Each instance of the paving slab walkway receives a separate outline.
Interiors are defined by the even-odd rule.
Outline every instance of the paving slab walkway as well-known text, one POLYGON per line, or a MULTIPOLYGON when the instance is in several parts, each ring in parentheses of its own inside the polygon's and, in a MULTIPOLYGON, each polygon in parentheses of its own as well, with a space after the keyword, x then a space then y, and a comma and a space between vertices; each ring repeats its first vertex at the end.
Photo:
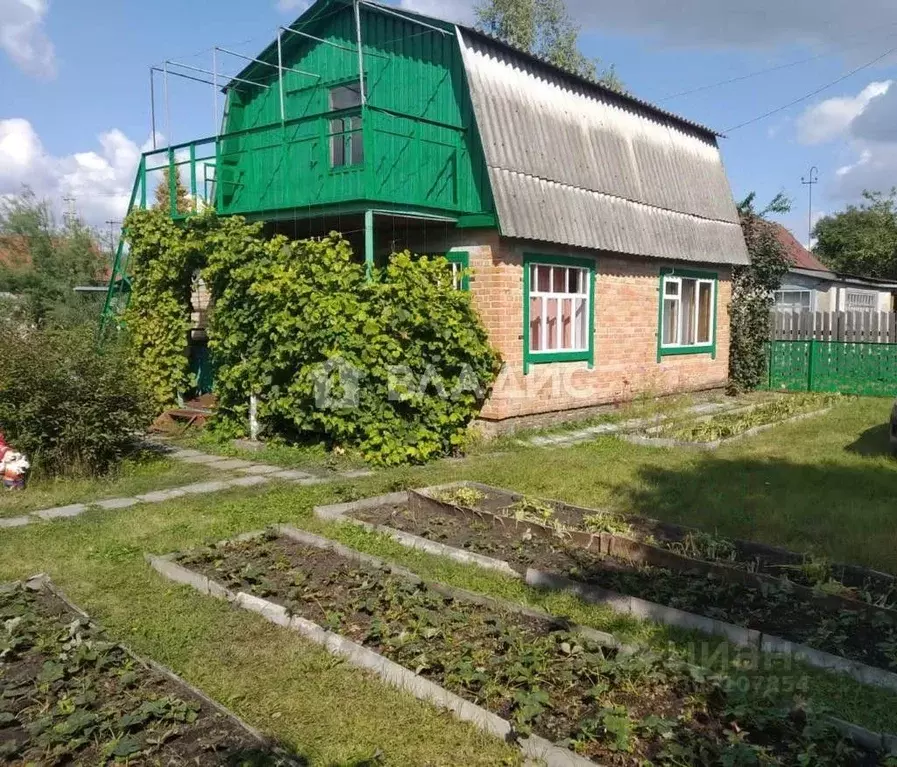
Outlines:
POLYGON ((175 450, 165 453, 168 458, 185 463, 199 464, 228 473, 242 475, 227 479, 199 482, 184 486, 161 489, 136 496, 89 501, 36 511, 16 517, 0 518, 0 530, 21 527, 40 522, 49 522, 77 517, 91 509, 115 510, 128 508, 141 504, 160 503, 185 496, 213 494, 231 489, 264 486, 276 481, 309 486, 370 476, 374 472, 366 470, 351 470, 320 476, 301 471, 270 465, 206 454, 195 450, 175 450))

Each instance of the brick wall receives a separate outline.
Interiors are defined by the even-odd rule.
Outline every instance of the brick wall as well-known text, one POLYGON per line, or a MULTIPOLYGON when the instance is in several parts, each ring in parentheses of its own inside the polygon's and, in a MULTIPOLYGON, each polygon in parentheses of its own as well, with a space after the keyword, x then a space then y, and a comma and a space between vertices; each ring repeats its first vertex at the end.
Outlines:
POLYGON ((730 268, 597 253, 594 317, 595 343, 595 365, 590 371, 587 362, 534 364, 524 376, 523 252, 584 258, 589 254, 542 245, 523 244, 499 238, 494 231, 449 232, 439 248, 465 250, 470 253, 472 299, 505 366, 480 417, 488 422, 515 419, 577 409, 586 410, 640 396, 659 396, 725 386, 728 376, 729 321, 728 307, 731 297, 730 268), (719 274, 717 302, 716 354, 685 355, 657 358, 657 345, 660 268, 709 269, 719 274))

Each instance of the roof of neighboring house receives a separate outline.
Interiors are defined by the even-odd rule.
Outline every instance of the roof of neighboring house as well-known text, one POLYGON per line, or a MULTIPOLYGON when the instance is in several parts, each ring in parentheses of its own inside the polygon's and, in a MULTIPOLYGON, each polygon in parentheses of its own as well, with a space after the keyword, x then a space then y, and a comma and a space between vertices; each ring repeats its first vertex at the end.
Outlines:
POLYGON ((808 249, 804 247, 788 229, 779 223, 771 222, 776 238, 784 248, 789 259, 795 268, 821 272, 834 273, 813 255, 808 249))
POLYGON ((812 277, 822 280, 836 281, 862 285, 871 289, 879 289, 890 290, 897 287, 897 281, 877 278, 866 277, 832 270, 816 258, 813 253, 803 246, 789 230, 781 224, 774 222, 769 222, 778 240, 785 249, 787 255, 793 266, 793 270, 797 272, 810 272, 812 277))

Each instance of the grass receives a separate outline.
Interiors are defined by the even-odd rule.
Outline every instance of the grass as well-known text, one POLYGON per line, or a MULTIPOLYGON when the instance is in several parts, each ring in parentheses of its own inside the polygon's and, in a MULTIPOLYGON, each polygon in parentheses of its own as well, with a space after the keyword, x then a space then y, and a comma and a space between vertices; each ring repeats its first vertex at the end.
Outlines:
POLYGON ((158 457, 126 461, 117 472, 106 477, 90 479, 33 479, 25 491, 7 492, 0 490, 0 517, 9 517, 49 508, 116 497, 127 497, 152 491, 220 477, 221 472, 199 465, 181 463, 158 457))
POLYGON ((233 440, 221 441, 210 433, 200 432, 188 433, 170 440, 170 444, 183 448, 199 450, 211 454, 277 465, 291 469, 308 470, 314 473, 343 471, 369 468, 360 456, 349 452, 339 454, 326 450, 324 445, 295 446, 264 443, 253 449, 238 446, 233 440))
MULTIPOLYGON (((363 481, 302 488, 288 485, 194 498, 114 512, 91 511, 79 519, 0 533, 0 582, 46 571, 79 604, 99 618, 112 635, 171 667, 255 725, 295 747, 314 765, 333 765, 382 754, 389 765, 515 765, 519 759, 512 749, 349 668, 295 635, 159 578, 143 562, 143 552, 168 553, 282 522, 330 536, 362 550, 399 562, 429 579, 538 606, 631 640, 660 646, 670 641, 694 650, 698 659, 719 648, 706 638, 633 621, 566 596, 537 592, 514 580, 419 553, 353 527, 324 524, 312 517, 313 506, 464 478, 512 488, 530 496, 555 497, 575 504, 633 512, 698 526, 731 537, 747 537, 897 572, 897 527, 892 523, 897 464, 889 455, 887 427, 890 401, 868 399, 845 402, 818 419, 786 425, 711 454, 640 447, 607 436, 573 448, 545 450, 516 447, 513 453, 477 455, 462 461, 383 472, 363 481)), ((897 733, 897 696, 815 670, 777 667, 766 674, 746 674, 745 681, 764 686, 806 675, 811 703, 864 726, 897 733)))

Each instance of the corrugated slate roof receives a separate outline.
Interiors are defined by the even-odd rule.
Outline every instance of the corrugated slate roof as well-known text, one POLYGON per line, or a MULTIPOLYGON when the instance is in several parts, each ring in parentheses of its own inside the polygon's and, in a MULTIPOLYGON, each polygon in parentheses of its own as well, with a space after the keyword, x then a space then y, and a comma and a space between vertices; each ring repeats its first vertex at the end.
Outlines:
POLYGON ((571 78, 566 73, 480 33, 459 26, 458 35, 502 231, 507 236, 644 256, 706 263, 747 264, 748 257, 731 191, 713 133, 608 89, 571 78))
POLYGON ((785 250, 788 258, 796 268, 829 273, 834 276, 833 272, 804 247, 786 227, 779 223, 771 222, 776 238, 785 250))

